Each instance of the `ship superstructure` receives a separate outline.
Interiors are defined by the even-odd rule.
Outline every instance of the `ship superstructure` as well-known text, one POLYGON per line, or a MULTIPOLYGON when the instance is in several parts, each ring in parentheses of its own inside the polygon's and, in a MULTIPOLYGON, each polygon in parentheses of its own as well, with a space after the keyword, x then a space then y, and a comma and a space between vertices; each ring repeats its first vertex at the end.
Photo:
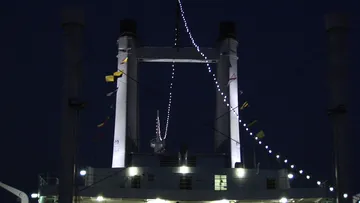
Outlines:
MULTIPOLYGON (((199 47, 153 47, 139 46, 136 31, 136 22, 132 20, 122 20, 120 28, 120 36, 117 42, 118 48, 118 63, 116 73, 117 78, 116 97, 115 124, 112 163, 112 168, 98 168, 86 167, 76 171, 73 179, 80 179, 81 184, 74 191, 72 181, 68 174, 73 174, 72 151, 63 151, 65 157, 62 175, 64 182, 60 188, 57 177, 53 178, 41 176, 38 196, 40 203, 57 203, 59 195, 64 197, 61 203, 68 203, 74 195, 73 202, 109 202, 113 203, 128 202, 150 202, 154 203, 177 202, 216 202, 220 203, 237 202, 282 202, 335 202, 329 196, 329 187, 303 188, 292 188, 292 178, 296 175, 284 169, 272 170, 245 167, 241 148, 239 111, 237 107, 239 95, 237 73, 237 44, 235 24, 231 22, 221 22, 217 48, 202 48, 200 53, 199 47), (184 145, 178 153, 173 154, 165 152, 165 142, 168 129, 169 114, 172 95, 170 95, 165 136, 161 132, 159 111, 157 114, 155 138, 150 141, 150 146, 154 149, 154 153, 148 154, 139 152, 139 130, 138 63, 171 63, 174 72, 174 63, 185 63, 216 64, 216 89, 222 94, 217 94, 215 112, 217 118, 214 127, 230 137, 225 136, 216 132, 214 136, 215 144, 213 154, 191 154, 184 145)), ((77 39, 81 30, 76 27, 83 27, 82 22, 71 23, 68 17, 65 28, 74 37, 67 37, 69 46, 78 48, 77 39)), ((75 66, 80 60, 76 54, 68 54, 70 66, 75 66)), ((343 32, 340 21, 335 25, 329 24, 328 32, 333 31, 334 25, 338 34, 343 32)), ((344 186, 341 191, 345 191, 348 180, 340 180, 339 184, 344 186)), ((67 125, 67 132, 73 132, 74 125, 67 125)), ((336 108, 329 113, 336 114, 344 114, 336 108)), ((70 135, 66 134, 64 140, 73 141, 70 135)), ((79 109, 76 104, 72 111, 77 113, 79 109)), ((342 147, 340 155, 344 156, 346 150, 342 147)), ((340 55, 334 48, 333 55, 340 55)), ((74 78, 69 84, 76 83, 74 78)), ((74 103, 65 103, 74 107, 74 103)), ((342 170, 336 173, 345 174, 342 170)), ((265 147, 271 155, 271 150, 265 147)), ((330 192, 335 189, 330 186, 330 192)), ((299 175, 304 172, 299 170, 299 175)), ((247 132, 247 126, 243 124, 247 132)))

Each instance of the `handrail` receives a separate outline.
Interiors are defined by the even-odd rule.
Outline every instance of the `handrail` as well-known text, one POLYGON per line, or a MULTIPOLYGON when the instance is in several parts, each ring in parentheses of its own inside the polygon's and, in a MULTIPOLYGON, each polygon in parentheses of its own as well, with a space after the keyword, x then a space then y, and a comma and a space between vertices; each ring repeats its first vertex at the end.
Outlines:
POLYGON ((1 187, 10 192, 21 199, 21 203, 29 203, 29 199, 26 193, 23 192, 17 189, 5 184, 1 182, 0 183, 0 187, 1 187))
POLYGON ((39 184, 40 186, 51 185, 58 185, 59 183, 59 178, 55 177, 44 177, 41 175, 39 175, 39 184))

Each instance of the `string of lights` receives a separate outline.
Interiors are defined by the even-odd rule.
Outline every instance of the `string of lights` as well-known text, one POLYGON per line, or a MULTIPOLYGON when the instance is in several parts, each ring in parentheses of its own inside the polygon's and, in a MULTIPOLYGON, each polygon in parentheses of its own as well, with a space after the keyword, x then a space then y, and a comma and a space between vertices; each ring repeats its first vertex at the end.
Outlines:
MULTIPOLYGON (((309 180, 311 179, 311 175, 307 173, 305 173, 303 169, 300 169, 296 170, 296 166, 294 164, 290 163, 288 159, 284 157, 282 158, 281 159, 280 154, 273 153, 273 152, 268 145, 264 144, 262 140, 259 140, 259 138, 255 136, 253 136, 253 134, 247 126, 247 124, 243 122, 242 121, 237 113, 233 110, 232 112, 237 116, 239 123, 240 123, 244 124, 242 126, 244 127, 246 132, 256 140, 259 145, 263 145, 269 155, 275 154, 276 159, 277 159, 285 164, 289 167, 291 171, 297 172, 298 174, 303 176, 307 179, 309 180)), ((193 46, 194 46, 200 55, 206 60, 207 60, 207 58, 195 41, 192 35, 185 17, 184 11, 181 0, 178 0, 180 8, 181 15, 184 26, 193 46)), ((232 108, 227 100, 227 97, 221 89, 215 73, 212 73, 212 70, 209 63, 206 63, 207 68, 209 73, 212 74, 214 82, 219 93, 223 96, 225 105, 232 109, 234 108, 232 108)), ((316 181, 317 186, 324 186, 325 181, 316 181)), ((288 178, 292 179, 295 176, 291 173, 289 173, 288 178)), ((331 192, 334 191, 334 187, 330 186, 328 186, 328 188, 331 192)), ((348 194, 343 194, 343 198, 347 198, 348 194)))
POLYGON ((160 121, 159 115, 159 111, 157 112, 156 125, 156 136, 159 137, 160 140, 162 140, 161 134, 160 121))
MULTIPOLYGON (((172 98, 173 81, 175 77, 175 62, 172 63, 172 68, 171 79, 169 89, 170 89, 169 96, 167 112, 167 115, 165 129, 164 137, 162 139, 160 135, 160 139, 165 140, 167 136, 171 110, 172 98)), ((177 8, 177 12, 175 28, 175 34, 174 47, 178 47, 179 45, 179 23, 180 19, 178 19, 180 15, 180 10, 178 5, 177 8)))
MULTIPOLYGON (((165 131, 163 139, 165 140, 167 136, 168 132, 168 128, 169 124, 171 110, 172 98, 172 94, 173 82, 175 75, 175 62, 173 62, 172 67, 171 80, 169 88, 170 89, 169 96, 167 112, 167 116, 166 120, 165 131)), ((175 37, 175 42, 174 44, 176 47, 177 43, 177 37, 175 37)), ((175 29, 175 30, 177 34, 177 29, 175 29)))

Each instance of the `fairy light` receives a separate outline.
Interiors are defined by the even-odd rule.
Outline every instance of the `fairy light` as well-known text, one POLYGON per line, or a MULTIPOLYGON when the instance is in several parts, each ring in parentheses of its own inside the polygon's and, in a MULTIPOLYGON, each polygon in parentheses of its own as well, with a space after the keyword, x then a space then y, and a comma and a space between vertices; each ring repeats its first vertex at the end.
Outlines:
POLYGON ((156 134, 159 138, 161 142, 162 140, 161 133, 160 120, 159 115, 159 111, 156 119, 156 134))
MULTIPOLYGON (((172 94, 173 82, 175 75, 175 62, 173 62, 172 65, 171 79, 169 89, 170 89, 169 96, 167 112, 167 115, 165 128, 165 132, 163 140, 165 140, 167 136, 168 132, 168 128, 169 124, 171 110, 172 98, 172 94)), ((176 26, 175 31, 175 35, 174 46, 177 46, 178 44, 178 29, 176 26)))
MULTIPOLYGON (((167 116, 165 130, 164 138, 163 139, 165 140, 167 136, 169 123, 171 110, 172 98, 173 78, 174 80, 175 74, 175 64, 173 61, 172 68, 171 79, 170 86, 170 90, 168 103, 167 116)), ((176 41, 175 44, 176 46, 176 41)))
MULTIPOLYGON (((209 73, 212 74, 213 80, 216 86, 216 88, 220 95, 224 96, 223 102, 231 109, 233 113, 237 116, 239 123, 243 122, 241 121, 238 114, 233 109, 230 105, 225 94, 224 93, 220 88, 220 86, 215 73, 212 73, 212 70, 207 60, 207 56, 200 50, 200 46, 196 44, 196 43, 192 35, 185 17, 184 11, 183 9, 181 0, 178 0, 179 5, 180 9, 181 17, 183 21, 186 31, 190 39, 192 44, 196 49, 199 54, 205 59, 206 65, 209 73)), ((246 129, 244 130, 248 131, 250 136, 254 135, 253 134, 252 132, 249 132, 249 127, 248 129, 246 122, 245 124, 244 122, 242 126, 246 129)), ((295 165, 291 164, 290 166, 287 159, 283 159, 283 162, 288 165, 289 165, 291 169, 295 168, 295 165)), ((299 170, 299 174, 303 176, 303 170, 299 170)), ((306 179, 310 180, 310 175, 305 175, 306 179)), ((335 191, 333 187, 329 187, 330 192, 331 191, 335 191)), ((257 143, 260 145, 264 144, 261 140, 257 143)), ((272 150, 267 150, 268 154, 272 154, 272 150)), ((278 155, 275 155, 277 159, 280 159, 280 155, 276 154, 278 155)), ((252 137, 256 140, 260 139, 256 136, 252 137)), ((270 147, 267 145, 265 145, 265 149, 267 149, 270 147)))

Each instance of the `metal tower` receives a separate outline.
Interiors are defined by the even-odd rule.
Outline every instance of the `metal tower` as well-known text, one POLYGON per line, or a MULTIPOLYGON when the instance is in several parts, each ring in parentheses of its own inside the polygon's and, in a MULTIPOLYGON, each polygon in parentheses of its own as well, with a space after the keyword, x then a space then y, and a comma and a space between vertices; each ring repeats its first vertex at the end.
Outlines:
MULTIPOLYGON (((229 84, 229 79, 237 75, 237 42, 235 38, 235 24, 227 22, 220 24, 220 32, 219 45, 218 49, 206 48, 202 50, 207 56, 207 60, 199 54, 195 48, 151 47, 141 47, 137 46, 136 29, 136 23, 132 20, 124 20, 120 22, 121 28, 121 33, 118 42, 118 70, 124 72, 126 76, 117 79, 117 89, 115 124, 113 155, 112 168, 126 167, 126 154, 130 152, 134 152, 138 151, 139 129, 138 82, 138 62, 193 63, 217 63, 217 74, 223 89, 227 89, 230 103, 229 107, 223 105, 223 98, 218 97, 216 104, 216 115, 222 114, 229 111, 230 106, 231 106, 238 115, 238 95, 237 76, 229 84), (127 57, 127 63, 121 63, 127 57)), ((231 167, 235 167, 235 162, 241 162, 240 146, 239 124, 235 113, 229 113, 228 115, 216 121, 216 128, 225 133, 230 132, 231 139, 225 140, 222 135, 215 134, 215 152, 229 153, 231 158, 231 167), (238 143, 231 141, 235 139, 238 143)))
POLYGON ((63 115, 62 126, 61 151, 62 161, 60 165, 61 171, 59 190, 59 203, 69 203, 73 202, 74 188, 74 176, 76 171, 75 162, 76 147, 77 143, 76 142, 78 126, 79 110, 83 107, 83 103, 79 100, 82 69, 82 46, 83 40, 84 18, 82 11, 75 9, 67 9, 63 14, 63 20, 62 25, 64 32, 64 76, 62 109, 63 115))
POLYGON ((353 161, 351 151, 352 149, 350 140, 352 135, 349 131, 347 114, 348 100, 348 87, 347 83, 348 79, 348 66, 347 45, 348 23, 345 16, 337 14, 331 14, 326 16, 325 21, 328 38, 328 46, 329 70, 328 75, 330 91, 330 104, 329 115, 333 125, 333 131, 335 159, 335 171, 336 181, 337 201, 341 203, 344 202, 352 202, 350 196, 353 194, 348 194, 351 190, 351 161, 353 161), (344 198, 344 195, 350 197, 344 198))

